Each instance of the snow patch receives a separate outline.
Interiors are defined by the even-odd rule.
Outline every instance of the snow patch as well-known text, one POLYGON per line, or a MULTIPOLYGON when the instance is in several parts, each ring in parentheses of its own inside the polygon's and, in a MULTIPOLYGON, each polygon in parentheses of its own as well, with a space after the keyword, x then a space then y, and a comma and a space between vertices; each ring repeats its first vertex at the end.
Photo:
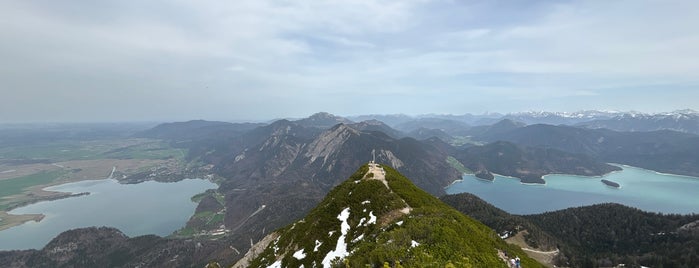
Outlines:
POLYGON ((245 154, 243 151, 243 153, 236 156, 234 160, 234 162, 237 162, 241 160, 245 159, 245 154))
POLYGON ((318 249, 322 244, 323 243, 317 240, 315 240, 315 246, 313 251, 316 252, 318 251, 318 249))
POLYGON ((403 222, 404 221, 398 221, 400 222, 396 222, 396 223, 398 226, 402 226, 403 222))
POLYGON ((361 204, 369 204, 370 202, 370 200, 366 200, 366 201, 361 202, 361 204))
POLYGON ((505 232, 504 234, 500 235, 499 235, 501 239, 507 239, 509 236, 509 232, 505 232))
POLYGON ((274 242, 273 251, 274 249, 274 254, 276 255, 279 250, 278 243, 281 237, 280 235, 274 242))
POLYGON ((373 216, 373 212, 372 210, 369 214, 370 218, 367 222, 366 225, 371 224, 376 224, 377 217, 374 214, 373 216))
POLYGON ((300 260, 304 259, 306 256, 305 252, 304 254, 304 250, 303 248, 295 252, 292 256, 297 259, 300 260))
POLYGON ((362 234, 356 238, 353 240, 352 239, 352 243, 355 243, 362 240, 364 238, 364 234, 362 234))
POLYGON ((420 245, 421 244, 413 240, 411 240, 411 248, 412 248, 416 247, 420 245))
POLYGON ((347 245, 345 241, 345 237, 350 229, 350 225, 346 222, 350 215, 350 211, 349 207, 343 210, 336 218, 341 221, 341 235, 338 239, 335 250, 330 250, 322 261, 322 263, 324 268, 331 268, 331 261, 337 258, 343 258, 349 255, 349 253, 347 250, 347 245))
POLYGON ((363 225, 366 220, 366 218, 361 218, 359 224, 356 226, 358 227, 363 225))
POLYGON ((271 265, 266 268, 282 268, 282 265, 281 260, 279 260, 275 262, 271 265))

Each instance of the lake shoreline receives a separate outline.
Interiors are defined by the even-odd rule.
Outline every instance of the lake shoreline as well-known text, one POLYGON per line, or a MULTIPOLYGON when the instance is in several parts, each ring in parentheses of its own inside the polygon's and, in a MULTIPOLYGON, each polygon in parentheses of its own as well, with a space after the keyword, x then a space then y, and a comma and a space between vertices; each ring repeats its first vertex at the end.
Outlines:
POLYGON ((12 218, 5 223, 9 228, 0 231, 0 250, 16 250, 41 248, 58 234, 67 230, 92 226, 107 226, 116 228, 131 236, 152 234, 164 237, 182 228, 193 215, 198 203, 191 200, 192 196, 204 192, 209 189, 216 189, 218 185, 206 179, 187 179, 172 183, 152 181, 136 184, 122 184, 113 179, 91 180, 62 184, 46 190, 66 193, 61 200, 52 200, 48 202, 40 202, 17 208, 10 214, 0 214, 12 218), (158 194, 162 192, 170 193, 166 195, 158 194))
POLYGON ((70 193, 57 191, 53 191, 46 189, 56 186, 72 183, 88 181, 78 179, 74 180, 58 181, 42 185, 36 185, 28 188, 25 193, 35 197, 11 204, 6 208, 0 211, 0 231, 2 231, 13 227, 18 226, 30 221, 40 222, 46 215, 41 214, 12 214, 13 210, 42 202, 59 200, 74 197, 90 194, 86 192, 80 193, 70 193))
MULTIPOLYGON (((0 210, 0 231, 1 231, 33 221, 38 223, 46 216, 42 214, 12 214, 13 210, 42 202, 49 202, 68 198, 84 196, 90 194, 90 192, 70 192, 56 191, 48 188, 57 187, 73 183, 78 183, 91 181, 98 182, 108 180, 113 180, 117 183, 122 184, 133 184, 120 181, 112 176, 116 170, 116 166, 111 172, 109 177, 101 179, 75 179, 59 180, 46 184, 30 186, 24 194, 28 194, 35 197, 20 202, 9 205, 6 209, 0 210)), ((175 183, 186 179, 187 178, 176 181, 168 181, 148 180, 137 183, 136 184, 152 181, 160 183, 175 183)), ((211 179, 202 179, 213 183, 211 179)), ((197 180, 202 178, 193 178, 197 180)))
POLYGON ((699 177, 697 176, 684 175, 671 173, 666 173, 653 170, 624 164, 614 163, 609 163, 607 164, 628 168, 638 169, 650 172, 652 172, 659 175, 670 176, 684 178, 696 180, 699 180, 699 177))
POLYGON ((2 221, 0 221, 0 231, 4 231, 4 230, 12 228, 12 227, 19 226, 28 222, 31 221, 39 222, 45 218, 45 214, 20 214, 22 215, 9 214, 4 211, 0 211, 0 218, 2 218, 2 221))
POLYGON ((512 214, 522 215, 535 214, 575 207, 592 205, 602 203, 616 203, 650 212, 680 214, 690 214, 699 212, 692 204, 699 203, 699 198, 695 194, 695 190, 699 190, 699 180, 691 180, 672 174, 668 175, 660 174, 651 170, 623 165, 621 171, 614 171, 602 176, 587 176, 560 174, 549 174, 545 184, 523 184, 519 179, 496 174, 492 184, 481 183, 482 180, 471 175, 464 174, 462 180, 451 185, 445 189, 448 194, 455 194, 465 192, 475 194, 487 202, 512 214), (618 183, 620 187, 612 187, 599 181, 601 178, 618 183), (541 187, 524 187, 526 186, 543 186, 541 187))

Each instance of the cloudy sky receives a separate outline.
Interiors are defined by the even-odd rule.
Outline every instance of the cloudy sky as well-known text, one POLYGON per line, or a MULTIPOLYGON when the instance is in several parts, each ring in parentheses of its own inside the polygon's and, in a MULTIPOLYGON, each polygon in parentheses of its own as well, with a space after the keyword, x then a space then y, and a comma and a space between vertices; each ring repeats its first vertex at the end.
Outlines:
POLYGON ((500 1, 416 0, 382 1, 361 0, 313 1, 257 0, 214 1, 199 0, 99 1, 7 0, 0 2, 0 122, 175 120, 200 119, 222 120, 259 119, 306 116, 321 110, 341 115, 380 113, 448 113, 452 114, 538 110, 573 111, 584 109, 628 110, 651 112, 688 108, 699 110, 699 1, 606 1, 500 1))

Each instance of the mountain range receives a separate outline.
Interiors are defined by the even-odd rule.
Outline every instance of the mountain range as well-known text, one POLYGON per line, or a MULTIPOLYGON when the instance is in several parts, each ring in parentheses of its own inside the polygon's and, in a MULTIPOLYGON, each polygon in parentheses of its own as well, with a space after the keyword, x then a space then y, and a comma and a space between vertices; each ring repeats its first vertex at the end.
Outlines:
MULTIPOLYGON (((420 187, 435 195, 444 195, 443 187, 460 178, 460 172, 450 166, 445 160, 449 156, 447 151, 432 144, 409 138, 395 138, 383 133, 391 132, 389 127, 377 121, 354 123, 338 123, 326 129, 327 124, 345 122, 327 114, 317 114, 308 119, 294 121, 280 120, 268 125, 258 127, 243 133, 229 132, 192 138, 192 125, 183 124, 182 136, 175 136, 169 139, 173 145, 188 149, 188 159, 212 166, 211 170, 223 179, 217 192, 224 197, 225 212, 224 225, 231 231, 230 242, 234 247, 242 251, 249 247, 249 240, 259 240, 270 231, 304 215, 325 196, 328 191, 354 172, 361 164, 371 160, 373 151, 377 162, 388 163, 415 178, 414 182, 420 187)), ((150 130, 137 135, 141 137, 158 137, 150 130)), ((202 122, 190 122, 198 126, 202 122)), ((165 130, 162 126, 153 129, 165 130)), ((204 125, 208 129, 212 126, 204 125)))
MULTIPOLYGON (((279 120, 269 123, 238 123, 195 121, 162 124, 138 133, 134 137, 158 139, 187 150, 186 161, 193 174, 211 174, 220 187, 203 195, 197 212, 221 213, 226 235, 216 240, 165 239, 151 236, 128 238, 114 230, 104 229, 78 230, 64 233, 56 243, 42 251, 0 252, 0 260, 21 261, 59 267, 94 258, 94 265, 128 266, 126 259, 153 264, 154 250, 169 251, 161 255, 177 259, 174 266, 200 265, 211 259, 229 265, 241 259, 252 246, 251 241, 269 241, 270 234, 299 238, 283 242, 282 252, 259 246, 266 259, 246 258, 254 263, 272 265, 281 259, 281 264, 317 264, 322 261, 342 233, 337 216, 349 206, 348 224, 356 227, 361 219, 369 220, 372 216, 352 200, 341 201, 336 192, 364 186, 365 182, 358 182, 356 168, 373 159, 384 167, 388 180, 409 186, 405 191, 419 196, 417 203, 411 203, 409 194, 401 194, 400 186, 390 185, 387 200, 368 200, 373 204, 407 204, 415 209, 424 206, 426 222, 436 221, 434 213, 446 215, 477 233, 474 243, 490 250, 506 248, 489 231, 470 219, 456 216, 432 197, 445 195, 444 188, 467 172, 474 172, 479 178, 492 179, 493 173, 516 177, 526 183, 543 183, 542 176, 553 173, 593 176, 602 175, 619 169, 609 163, 627 164, 663 172, 699 176, 699 138, 683 120, 693 121, 692 111, 680 111, 687 116, 676 116, 675 125, 668 123, 659 130, 643 131, 623 125, 615 130, 598 127, 618 118, 628 118, 632 113, 586 111, 574 114, 558 113, 533 113, 450 116, 429 115, 417 118, 401 115, 343 117, 322 113, 295 120, 279 120), (313 245, 299 240, 312 229, 330 232, 330 228, 338 229, 334 234, 316 238, 321 244, 318 253, 310 254, 313 245), (101 253, 81 249, 77 254, 72 245, 84 240, 105 250, 101 253), (307 259, 293 257, 303 246, 307 259), (105 237, 103 242, 91 240, 92 234, 105 237), (322 223, 313 222, 314 218, 324 218, 322 223), (333 204, 330 209, 318 204, 333 204), (292 230, 307 230, 298 234, 292 230), (412 182, 405 181, 403 174, 412 182)), ((374 242, 351 242, 347 245, 364 253, 347 259, 353 263, 395 263, 408 257, 382 251, 387 245, 380 231, 388 231, 386 235, 406 236, 396 225, 398 217, 382 229, 366 226, 348 231, 345 238, 372 237, 374 242)), ((526 227, 534 242, 543 247, 555 248, 566 234, 552 231, 533 218, 517 223, 526 227)), ((474 259, 467 254, 449 251, 447 255, 456 257, 435 260, 442 263, 471 261, 476 266, 498 259, 474 259)), ((390 212, 371 205, 366 207, 379 219, 391 216, 390 212)), ((193 218, 185 229, 212 228, 193 218)), ((565 256, 571 260, 588 252, 577 250, 565 251, 565 256)), ((444 232, 465 231, 464 227, 444 223, 444 232)), ((406 225, 414 214, 401 216, 406 225)), ((401 243, 395 250, 409 250, 401 243)))
POLYGON ((605 119, 601 118, 577 124, 578 126, 582 126, 588 128, 602 128, 619 131, 646 131, 669 130, 690 133, 699 134, 699 113, 692 110, 680 110, 670 113, 649 114, 635 113, 630 113, 618 115, 612 118, 605 119))
MULTIPOLYGON (((268 232, 304 216, 335 186, 354 172, 357 166, 370 160, 374 151, 377 162, 388 164, 412 179, 417 186, 436 196, 444 195, 443 187, 460 178, 463 171, 459 166, 468 168, 481 178, 492 179, 492 173, 517 177, 524 182, 543 183, 542 176, 553 173, 599 176, 618 169, 606 162, 626 164, 677 174, 696 174, 694 159, 697 135, 672 131, 658 132, 623 132, 564 125, 529 125, 509 119, 500 120, 491 125, 469 127, 461 122, 452 129, 457 129, 471 141, 460 145, 454 144, 454 137, 439 129, 419 128, 439 134, 428 138, 424 134, 418 140, 377 120, 356 122, 326 113, 319 113, 308 118, 293 121, 281 120, 245 131, 249 125, 233 124, 227 127, 239 130, 191 138, 189 132, 198 132, 187 124, 183 125, 182 137, 170 137, 171 144, 189 149, 188 159, 212 166, 212 171, 223 178, 217 192, 224 197, 226 229, 231 230, 230 243, 241 251, 249 248, 250 239, 260 241, 268 232), (658 160, 653 155, 664 155, 666 160, 658 160)), ((442 120, 416 120, 420 122, 447 124, 454 118, 442 120)), ((159 137, 146 132, 139 135, 146 137, 159 137)))
POLYGON ((699 112, 687 109, 670 112, 650 113, 588 110, 575 112, 557 112, 533 111, 504 114, 490 113, 479 115, 468 114, 460 115, 439 115, 435 114, 414 116, 400 115, 372 115, 356 116, 350 118, 361 121, 372 119, 382 121, 394 128, 407 132, 417 129, 421 127, 448 130, 462 130, 469 126, 482 126, 491 125, 506 119, 528 125, 536 124, 559 125, 566 125, 590 128, 603 128, 618 131, 641 131, 670 130, 695 134, 699 134, 699 112))
POLYGON ((532 147, 548 148, 591 157, 599 161, 623 164, 640 167, 661 172, 692 176, 699 176, 699 136, 692 134, 667 130, 644 132, 620 132, 604 129, 590 129, 568 126, 558 126, 538 124, 519 128, 487 137, 485 141, 508 141, 520 145, 532 147))

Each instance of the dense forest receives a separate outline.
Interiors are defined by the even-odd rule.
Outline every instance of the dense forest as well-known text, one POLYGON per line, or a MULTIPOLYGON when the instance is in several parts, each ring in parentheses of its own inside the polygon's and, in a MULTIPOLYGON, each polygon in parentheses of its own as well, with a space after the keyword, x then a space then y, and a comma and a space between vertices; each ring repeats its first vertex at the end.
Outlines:
POLYGON ((524 217, 545 231, 565 242, 561 249, 567 257, 558 261, 562 263, 569 263, 577 267, 597 267, 620 263, 653 267, 699 267, 699 235, 697 223, 699 215, 668 215, 646 212, 636 209, 616 204, 602 204, 590 206, 575 208, 524 217))
POLYGON ((470 194, 445 195, 442 200, 464 213, 482 222, 502 234, 525 230, 529 233, 525 237, 528 244, 532 247, 548 248, 557 247, 561 252, 555 261, 556 265, 574 267, 608 267, 619 264, 624 264, 628 267, 646 266, 651 267, 699 267, 699 215, 669 215, 647 212, 617 204, 604 204, 568 209, 540 214, 519 216, 509 214, 470 194))

